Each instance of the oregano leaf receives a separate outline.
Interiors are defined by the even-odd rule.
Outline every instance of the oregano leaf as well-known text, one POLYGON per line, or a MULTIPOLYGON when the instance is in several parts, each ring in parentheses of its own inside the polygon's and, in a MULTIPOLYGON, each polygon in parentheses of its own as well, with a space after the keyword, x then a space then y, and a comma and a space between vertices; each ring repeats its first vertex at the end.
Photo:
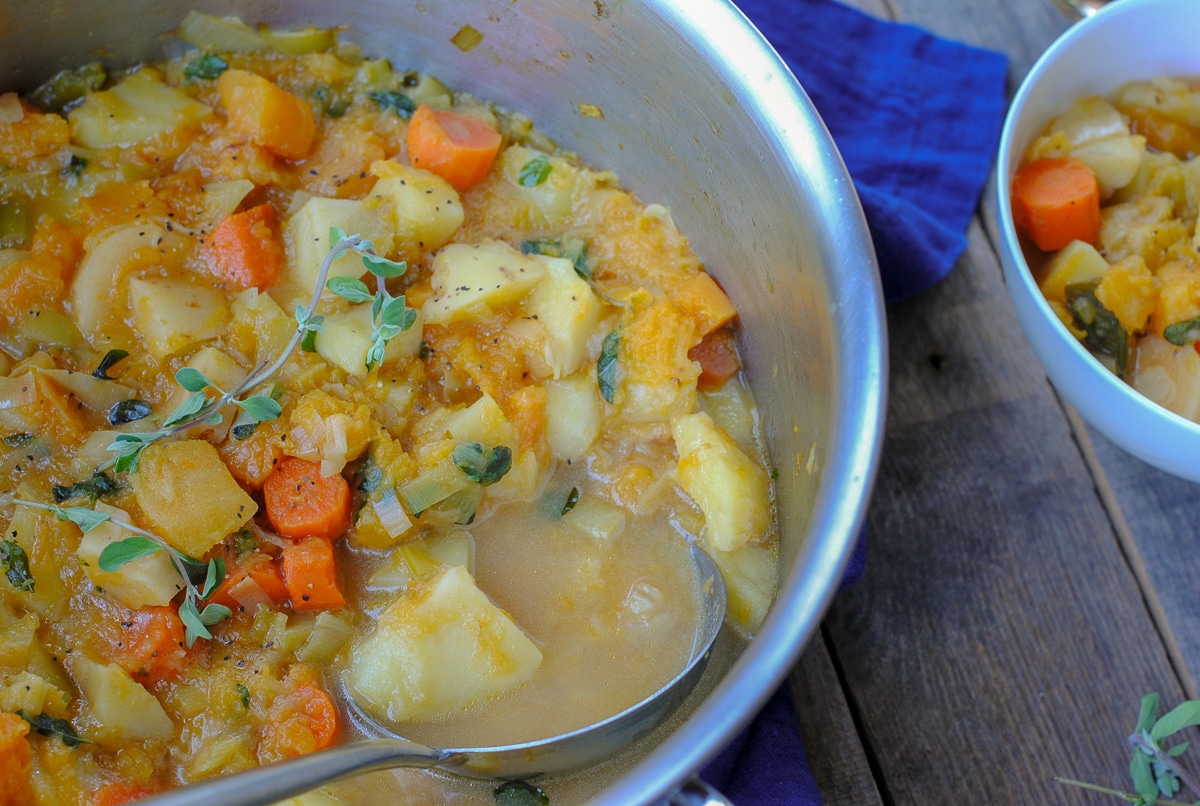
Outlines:
POLYGON ((49 507, 60 520, 70 521, 75 524, 85 533, 89 532, 109 519, 110 515, 85 507, 49 507))
POLYGON ((281 415, 282 409, 279 403, 267 395, 257 394, 244 399, 233 401, 242 411, 246 415, 258 422, 275 420, 281 415))
POLYGON ((1151 739, 1157 744, 1166 737, 1186 727, 1200 725, 1200 700, 1193 700, 1182 703, 1159 719, 1150 730, 1151 739))
POLYGON ((169 427, 175 425, 188 419, 200 412, 208 401, 207 395, 202 391, 196 391, 166 418, 163 423, 164 427, 169 427))
POLYGON ((402 276, 407 270, 407 264, 403 261, 398 262, 373 254, 366 254, 361 256, 364 266, 375 276, 387 279, 402 276))
POLYGON ((372 300, 374 296, 363 282, 357 278, 342 276, 336 276, 328 279, 326 283, 326 288, 337 296, 354 303, 360 303, 372 300))
POLYGON ((199 614, 199 619, 205 626, 212 626, 232 616, 232 610, 224 605, 213 603, 209 603, 199 614))
POLYGON ((519 172, 518 179, 519 184, 524 187, 535 187, 544 183, 552 171, 549 156, 542 154, 526 162, 519 172))
POLYGON ((604 338, 597 364, 597 379, 599 388, 605 401, 612 404, 614 400, 617 378, 617 367, 620 343, 620 329, 611 332, 604 338))
POLYGON ((218 557, 209 561, 205 580, 200 595, 202 599, 207 599, 216 588, 220 585, 224 578, 226 572, 226 568, 224 560, 218 557))
POLYGON ((185 627, 185 643, 189 650, 198 638, 212 639, 212 635, 203 621, 192 597, 188 595, 179 608, 179 616, 185 627))
POLYGON ((128 563, 145 556, 151 555, 163 550, 163 546, 155 540, 139 535, 135 535, 107 544, 99 555, 98 564, 101 570, 110 573, 118 571, 128 563))
POLYGON ((199 392, 212 385, 202 372, 194 368, 184 366, 175 375, 176 382, 185 389, 190 392, 199 392))

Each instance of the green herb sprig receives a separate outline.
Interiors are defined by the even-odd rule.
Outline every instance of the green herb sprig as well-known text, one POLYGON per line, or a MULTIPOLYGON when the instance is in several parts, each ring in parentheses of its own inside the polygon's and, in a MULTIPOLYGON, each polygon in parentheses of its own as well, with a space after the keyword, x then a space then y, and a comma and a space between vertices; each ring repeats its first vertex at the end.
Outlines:
POLYGON ((365 366, 369 371, 383 362, 387 345, 394 337, 411 328, 416 321, 416 311, 407 306, 405 296, 392 297, 386 288, 385 279, 402 276, 407 270, 407 263, 391 261, 374 253, 371 242, 358 236, 348 236, 340 228, 332 227, 331 238, 341 246, 346 244, 361 256, 365 267, 376 279, 376 290, 374 295, 360 279, 344 276, 336 276, 328 279, 325 284, 329 291, 341 298, 353 303, 371 302, 372 322, 373 326, 372 343, 365 358, 365 366))
POLYGON ((44 713, 35 715, 30 714, 24 709, 17 709, 16 714, 30 724, 32 730, 43 736, 59 738, 68 747, 74 748, 82 744, 90 744, 91 741, 79 735, 67 720, 54 718, 44 713))
MULTIPOLYGON (((230 390, 222 390, 201 372, 191 367, 182 367, 174 378, 191 395, 165 419, 159 430, 137 433, 119 433, 107 449, 116 456, 98 468, 101 472, 111 467, 118 472, 135 471, 142 451, 151 444, 177 436, 198 425, 215 425, 221 422, 220 410, 232 403, 240 410, 233 426, 236 436, 243 438, 260 422, 277 419, 283 410, 272 394, 249 393, 270 381, 283 367, 298 347, 310 350, 314 337, 322 328, 324 317, 316 313, 333 262, 348 250, 360 253, 365 268, 379 278, 379 291, 372 297, 375 328, 372 346, 365 359, 369 369, 381 362, 388 341, 415 323, 416 312, 406 306, 404 296, 394 298, 387 294, 383 279, 403 275, 407 264, 393 262, 376 254, 369 240, 334 227, 330 234, 333 245, 322 263, 312 297, 307 307, 297 306, 295 312, 296 326, 289 341, 274 361, 264 366, 230 390), (218 394, 209 396, 210 388, 218 394)), ((348 287, 340 278, 331 278, 340 281, 329 288, 336 294, 348 287)), ((366 286, 359 281, 354 281, 366 292, 366 286)))
POLYGON ((219 586, 225 575, 225 565, 222 559, 214 558, 204 562, 183 554, 155 534, 123 520, 87 507, 64 507, 21 499, 11 499, 16 504, 50 512, 59 519, 74 523, 86 534, 108 521, 133 534, 132 536, 110 543, 101 551, 98 561, 99 569, 110 573, 118 571, 127 563, 164 550, 182 579, 185 597, 179 608, 179 615, 184 624, 186 645, 190 649, 198 638, 212 639, 209 627, 231 616, 233 611, 223 605, 208 602, 201 610, 199 605, 219 586))
MULTIPOLYGON (((1123 799, 1134 806, 1186 806, 1179 801, 1171 800, 1185 786, 1200 799, 1200 780, 1181 766, 1178 759, 1190 746, 1190 741, 1168 742, 1170 738, 1186 728, 1200 725, 1200 700, 1189 700, 1159 717, 1159 694, 1151 693, 1142 698, 1138 719, 1133 732, 1127 740, 1132 750, 1129 770, 1135 792, 1127 792, 1072 779, 1056 777, 1055 782, 1123 799)), ((1190 805, 1200 804, 1199 799, 1190 805)))

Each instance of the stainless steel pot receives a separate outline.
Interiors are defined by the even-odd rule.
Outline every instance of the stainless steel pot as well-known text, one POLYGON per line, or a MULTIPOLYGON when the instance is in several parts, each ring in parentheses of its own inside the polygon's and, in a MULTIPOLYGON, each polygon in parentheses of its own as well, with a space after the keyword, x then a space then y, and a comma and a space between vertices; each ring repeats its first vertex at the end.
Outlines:
POLYGON ((664 202, 741 312, 741 346, 775 468, 783 576, 777 600, 759 634, 720 679, 650 753, 610 774, 597 803, 630 804, 656 802, 710 758, 750 720, 788 672, 828 606, 863 519, 881 443, 886 379, 885 317, 875 258, 855 191, 827 130, 784 64, 735 8, 722 0, 532 0, 481 2, 422 0, 289 1, 139 0, 0 0, 0 89, 29 89, 58 69, 97 58, 119 65, 167 54, 180 45, 165 36, 192 9, 278 25, 346 26, 345 36, 399 66, 427 70, 448 84, 531 115, 539 128, 594 166, 614 169, 643 200, 664 202), (467 23, 484 36, 469 53, 457 49, 450 39, 467 23))

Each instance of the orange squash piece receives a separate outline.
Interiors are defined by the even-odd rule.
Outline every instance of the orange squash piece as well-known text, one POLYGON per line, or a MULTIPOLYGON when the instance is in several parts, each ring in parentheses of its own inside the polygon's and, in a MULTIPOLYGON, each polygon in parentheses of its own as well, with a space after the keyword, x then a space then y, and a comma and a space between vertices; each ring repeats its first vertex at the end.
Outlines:
POLYGON ((222 107, 226 110, 230 127, 253 143, 281 157, 294 160, 303 157, 311 148, 315 134, 315 117, 311 106, 304 100, 282 89, 267 79, 244 70, 230 69, 221 74, 217 84, 222 107))

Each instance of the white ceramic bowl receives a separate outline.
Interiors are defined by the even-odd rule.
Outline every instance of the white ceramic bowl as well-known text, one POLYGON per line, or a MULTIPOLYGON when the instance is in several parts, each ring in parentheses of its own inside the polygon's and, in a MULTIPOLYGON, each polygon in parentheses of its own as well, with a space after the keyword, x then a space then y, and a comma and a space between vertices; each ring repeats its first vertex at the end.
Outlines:
POLYGON ((1076 97, 1108 94, 1125 82, 1162 75, 1200 75, 1200 5, 1193 0, 1120 0, 1072 26, 1039 58, 1022 83, 1011 104, 1001 137, 997 168, 1001 250, 1005 280, 1023 330, 1054 385, 1082 417, 1124 450, 1166 471, 1191 480, 1200 481, 1200 426, 1149 400, 1102 366, 1054 315, 1032 275, 1011 215, 1010 182, 1024 152, 1052 119, 1065 111, 1076 97))

